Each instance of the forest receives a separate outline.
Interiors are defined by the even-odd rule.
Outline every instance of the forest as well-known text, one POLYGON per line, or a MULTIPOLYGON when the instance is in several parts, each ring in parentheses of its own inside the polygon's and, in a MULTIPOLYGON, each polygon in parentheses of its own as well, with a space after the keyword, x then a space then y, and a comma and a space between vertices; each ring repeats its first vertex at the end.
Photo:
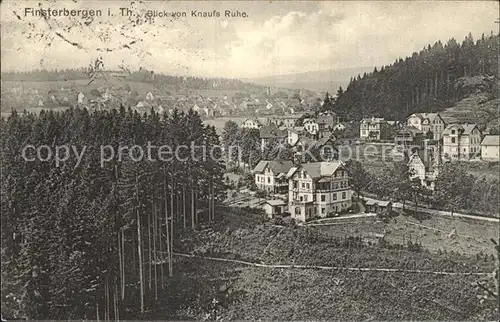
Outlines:
POLYGON ((215 128, 203 125, 198 114, 192 111, 185 113, 176 111, 170 116, 153 113, 142 115, 122 107, 118 110, 89 112, 85 109, 72 108, 62 112, 42 111, 39 115, 14 113, 7 119, 0 120, 2 171, 1 175, 2 227, 2 315, 13 319, 126 319, 133 312, 145 312, 166 290, 166 284, 177 271, 172 258, 174 242, 181 231, 185 233, 197 229, 201 224, 214 221, 215 205, 221 200, 224 189, 222 165, 213 158, 201 159, 199 151, 183 150, 182 159, 165 162, 145 160, 137 161, 131 156, 120 161, 115 159, 101 167, 99 163, 99 145, 121 146, 134 144, 145 147, 148 141, 155 145, 190 146, 190 142, 209 148, 219 145, 215 128), (76 160, 69 159, 63 165, 37 160, 27 163, 19 153, 26 144, 54 146, 69 144, 80 147, 86 146, 88 150, 79 166, 75 167, 76 160))
POLYGON ((473 76, 481 76, 480 85, 480 90, 490 95, 491 99, 495 98, 498 94, 494 84, 498 81, 498 62, 499 36, 492 33, 488 37, 483 34, 481 38, 475 41, 470 33, 461 44, 453 38, 444 44, 440 41, 426 47, 419 52, 414 52, 411 57, 397 59, 394 63, 377 69, 370 73, 351 78, 349 85, 345 90, 340 87, 337 92, 337 98, 333 105, 324 105, 323 108, 333 108, 344 120, 359 120, 363 118, 372 116, 385 117, 389 116, 396 120, 404 120, 408 115, 418 112, 436 112, 452 106, 463 98, 475 92, 478 88, 463 86, 464 80, 473 76))
MULTIPOLYGON (((241 90, 246 91, 264 91, 267 87, 248 83, 236 79, 216 78, 209 78, 186 76, 174 76, 157 73, 142 68, 134 71, 129 70, 111 71, 104 70, 102 65, 101 77, 117 78, 121 80, 132 82, 138 82, 153 83, 166 86, 168 85, 177 86, 180 88, 199 89, 241 90)), ((89 80, 89 74, 94 72, 95 67, 91 64, 88 68, 49 70, 44 69, 25 72, 2 72, 2 79, 5 81, 60 81, 89 80)))

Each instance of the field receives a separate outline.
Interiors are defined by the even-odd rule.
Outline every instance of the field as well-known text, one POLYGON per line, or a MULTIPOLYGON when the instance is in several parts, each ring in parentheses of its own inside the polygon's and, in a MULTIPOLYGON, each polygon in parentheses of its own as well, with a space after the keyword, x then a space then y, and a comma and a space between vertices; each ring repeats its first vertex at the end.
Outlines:
MULTIPOLYGON (((313 226, 321 231, 332 236, 361 236, 367 239, 375 240, 375 234, 385 234, 384 240, 394 244, 405 244, 409 241, 421 243, 424 248, 435 253, 444 251, 449 252, 455 252, 472 256, 482 253, 485 254, 493 254, 494 250, 492 246, 491 238, 498 240, 499 236, 498 228, 498 224, 460 218, 453 218, 427 215, 421 223, 413 217, 400 215, 386 224, 373 217, 339 220, 332 221, 324 226, 313 226), (448 237, 454 228, 456 232, 456 237, 452 238, 448 237)), ((323 221, 324 224, 328 223, 323 221)))
MULTIPOLYGON (((491 252, 492 245, 478 240, 496 236, 494 225, 488 226, 478 222, 454 221, 437 217, 424 220, 423 225, 446 231, 450 227, 457 227, 459 246, 447 241, 445 234, 422 236, 422 250, 412 249, 402 245, 401 234, 418 234, 418 230, 412 231, 414 219, 398 217, 396 224, 387 224, 387 243, 381 244, 374 241, 367 246, 358 236, 367 236, 382 229, 379 223, 361 219, 340 225, 320 227, 285 227, 262 222, 261 215, 234 209, 224 209, 220 226, 199 231, 195 239, 176 245, 177 252, 195 254, 196 258, 178 258, 176 262, 184 287, 177 281, 172 287, 176 291, 175 300, 169 301, 178 309, 169 316, 179 319, 269 320, 453 320, 498 319, 498 311, 494 302, 479 302, 476 296, 479 291, 473 286, 481 277, 466 273, 491 272, 497 263, 491 256, 478 257, 476 251, 491 252), (245 265, 237 260, 272 265, 259 267, 245 265), (334 266, 339 268, 326 270, 311 267, 315 265, 334 266), (471 241, 461 242, 461 233, 473 236, 471 241), (366 271, 346 270, 342 267, 363 268, 366 271), (228 261, 222 262, 207 258, 206 255, 228 261), (210 305, 215 298, 220 306, 210 305), (447 271, 463 275, 447 275, 447 271), (477 248, 466 247, 467 242, 477 248), (286 265, 281 267, 271 267, 277 264, 286 265)), ((162 317, 152 313, 148 318, 162 317)))

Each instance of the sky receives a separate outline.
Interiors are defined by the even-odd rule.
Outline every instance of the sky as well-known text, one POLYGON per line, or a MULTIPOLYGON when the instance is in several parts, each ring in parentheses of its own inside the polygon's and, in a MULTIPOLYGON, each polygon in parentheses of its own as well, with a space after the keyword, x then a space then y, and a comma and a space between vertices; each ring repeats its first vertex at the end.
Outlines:
POLYGON ((388 65, 400 57, 405 57, 440 39, 444 43, 453 36, 460 42, 470 31, 475 39, 483 34, 498 33, 499 4, 495 1, 434 1, 430 2, 388 1, 344 1, 340 2, 318 1, 305 2, 233 1, 187 1, 183 2, 165 1, 123 1, 41 0, 37 1, 5 0, 1 2, 1 70, 23 70, 85 67, 98 57, 102 57, 105 67, 111 69, 122 68, 135 70, 140 68, 173 75, 244 78, 279 75, 319 70, 388 65), (46 18, 25 14, 27 8, 101 10, 102 17, 50 17, 46 18), (175 18, 156 17, 153 21, 144 18, 146 10, 186 12, 187 17, 175 18), (219 12, 221 17, 191 17, 192 10, 199 12, 219 12), (248 17, 225 17, 225 10, 245 12, 248 17), (127 8, 137 15, 133 17, 121 15, 121 8, 127 8))

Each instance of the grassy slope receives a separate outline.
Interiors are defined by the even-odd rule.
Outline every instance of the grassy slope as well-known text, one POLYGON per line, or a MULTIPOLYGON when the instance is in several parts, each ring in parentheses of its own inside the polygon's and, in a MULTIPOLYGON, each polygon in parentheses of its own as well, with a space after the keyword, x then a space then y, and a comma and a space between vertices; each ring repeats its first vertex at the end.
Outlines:
MULTIPOLYGON (((478 280, 478 276, 447 276, 407 273, 327 271, 246 267, 197 259, 183 259, 177 263, 184 280, 183 285, 197 285, 188 288, 197 294, 185 292, 191 300, 177 298, 176 318, 203 318, 209 311, 211 298, 222 296, 224 307, 217 312, 225 319, 307 320, 356 320, 367 319, 390 320, 428 319, 445 320, 497 319, 498 315, 494 303, 487 302, 480 304, 476 298, 477 292, 472 285, 478 280), (229 290, 222 295, 218 291, 222 284, 229 290)), ((414 252, 401 247, 388 248, 376 246, 350 247, 342 244, 342 238, 335 238, 312 228, 282 228, 267 224, 262 224, 259 215, 241 211, 225 210, 232 227, 222 223, 219 227, 199 232, 194 243, 183 242, 177 246, 177 250, 227 258, 239 258, 249 261, 273 264, 280 263, 311 264, 334 266, 377 267, 440 270, 463 272, 478 271, 491 271, 496 263, 491 258, 478 260, 475 256, 467 256, 456 253, 439 254, 427 252, 414 252)), ((348 229, 342 234, 343 229, 337 227, 333 232, 334 237, 352 234, 348 229)), ((358 235, 368 231, 367 226, 353 222, 352 227, 359 227, 358 235)), ((438 227, 447 226, 447 222, 426 223, 438 227)), ((184 288, 178 285, 179 293, 184 288)))

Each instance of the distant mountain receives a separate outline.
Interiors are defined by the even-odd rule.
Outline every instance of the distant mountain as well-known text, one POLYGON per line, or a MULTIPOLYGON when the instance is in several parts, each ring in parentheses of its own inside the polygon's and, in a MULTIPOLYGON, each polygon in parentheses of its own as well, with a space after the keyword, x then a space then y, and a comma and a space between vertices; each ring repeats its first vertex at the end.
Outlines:
POLYGON ((347 68, 313 71, 302 73, 291 74, 253 78, 241 79, 244 81, 260 85, 299 89, 308 89, 316 92, 327 91, 335 93, 340 85, 345 89, 349 83, 351 77, 355 77, 359 74, 362 75, 366 72, 372 72, 374 67, 356 67, 354 68, 347 68))

